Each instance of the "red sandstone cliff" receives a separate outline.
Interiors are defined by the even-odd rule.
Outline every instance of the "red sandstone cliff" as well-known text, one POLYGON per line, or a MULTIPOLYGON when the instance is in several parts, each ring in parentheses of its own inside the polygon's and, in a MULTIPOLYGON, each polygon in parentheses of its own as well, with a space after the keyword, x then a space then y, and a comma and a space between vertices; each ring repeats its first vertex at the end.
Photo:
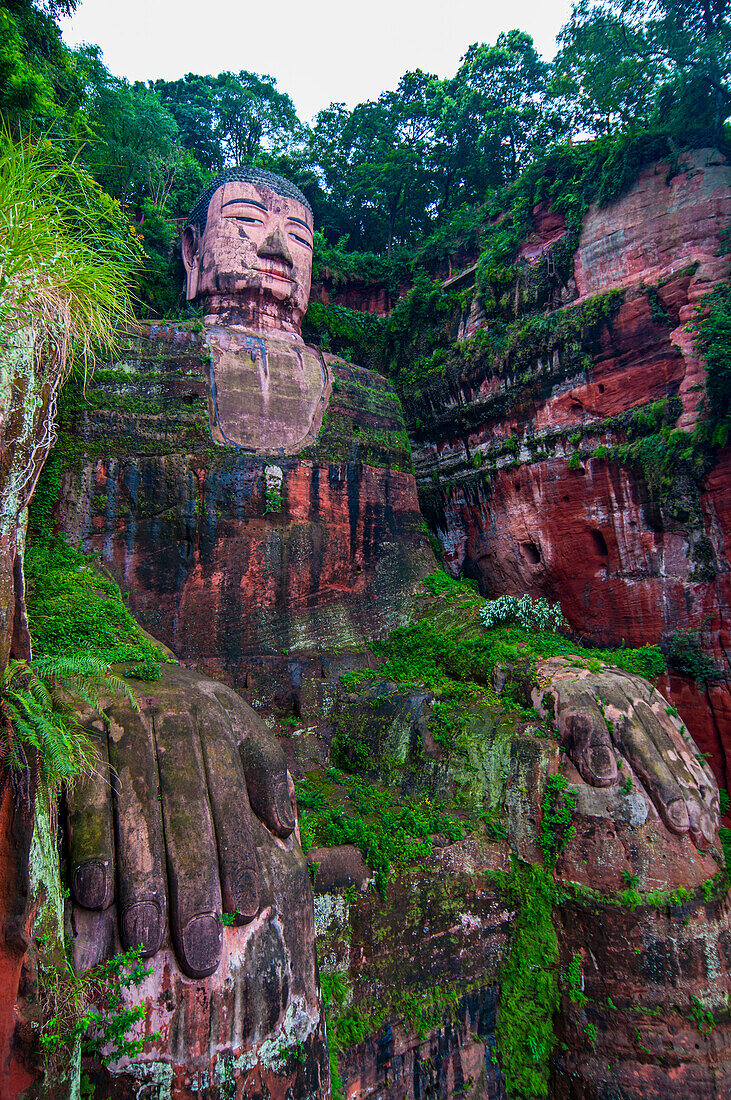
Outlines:
MULTIPOLYGON (((679 475, 670 486, 636 463, 613 461, 607 449, 626 440, 630 414, 659 400, 672 401, 668 425, 688 432, 696 424, 704 398, 704 369, 688 327, 701 299, 731 271, 731 257, 719 247, 731 212, 731 168, 714 149, 689 153, 677 169, 661 162, 646 169, 622 199, 585 217, 571 278, 560 294, 564 304, 555 317, 588 315, 594 296, 618 290, 622 300, 586 322, 572 348, 558 336, 545 338, 538 351, 509 369, 487 356, 427 387, 428 410, 419 410, 414 452, 417 480, 423 505, 444 546, 446 567, 478 578, 486 594, 527 592, 560 600, 574 630, 589 643, 638 646, 690 628, 698 632, 725 681, 705 689, 675 674, 664 685, 712 762, 721 785, 727 785, 731 751, 731 705, 728 692, 731 595, 731 500, 729 452, 716 452, 699 486, 679 475)), ((525 272, 543 263, 561 234, 560 219, 537 209, 534 234, 521 251, 525 272)), ((474 307, 466 331, 486 324, 474 307)))

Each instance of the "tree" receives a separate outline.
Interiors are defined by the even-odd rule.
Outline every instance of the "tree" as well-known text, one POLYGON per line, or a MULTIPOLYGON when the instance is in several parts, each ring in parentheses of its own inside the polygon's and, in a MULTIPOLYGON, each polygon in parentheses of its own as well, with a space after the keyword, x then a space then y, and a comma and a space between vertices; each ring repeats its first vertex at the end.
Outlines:
POLYGON ((436 78, 417 71, 405 74, 395 91, 385 93, 377 100, 360 104, 351 113, 341 104, 333 104, 317 116, 312 141, 312 157, 321 170, 329 193, 342 206, 351 241, 361 247, 392 250, 394 242, 409 243, 430 224, 438 194, 434 184, 430 153, 436 132, 432 101, 436 78))
POLYGON ((651 114, 654 92, 661 75, 661 68, 653 57, 645 28, 631 26, 616 13, 608 10, 589 9, 591 4, 583 0, 574 8, 570 22, 560 31, 559 38, 562 48, 555 61, 552 87, 555 95, 562 101, 571 121, 574 132, 587 131, 598 135, 648 126, 651 114))
POLYGON ((175 176, 183 160, 183 153, 178 141, 178 128, 174 119, 155 92, 140 85, 133 87, 127 82, 111 75, 101 63, 98 49, 86 47, 79 54, 86 79, 86 110, 88 118, 84 158, 90 170, 106 191, 126 205, 137 209, 146 195, 163 206, 175 176))
POLYGON ((237 164, 253 161, 261 150, 284 151, 292 145, 301 129, 294 106, 289 96, 276 90, 274 78, 242 71, 237 74, 223 72, 215 80, 215 103, 219 137, 223 146, 226 163, 237 164))
POLYGON ((148 86, 159 96, 161 101, 176 121, 181 142, 184 148, 192 154, 207 172, 218 172, 224 166, 224 153, 217 132, 212 78, 188 73, 184 78, 174 81, 154 80, 148 86))
POLYGON ((169 82, 159 80, 149 84, 177 122, 183 147, 192 153, 204 168, 210 171, 219 171, 224 165, 250 162, 263 152, 278 153, 287 151, 303 136, 304 131, 289 95, 277 91, 275 79, 241 70, 238 74, 224 72, 216 76, 186 75, 183 79, 169 82))
POLYGON ((574 127, 598 134, 658 125, 672 132, 703 128, 719 134, 731 111, 731 31, 729 27, 729 0, 579 0, 559 37, 561 48, 555 62, 553 89, 571 114, 574 127))
POLYGON ((72 11, 77 0, 59 0, 41 5, 28 0, 4 0, 0 13, 0 116, 15 133, 32 128, 38 132, 49 132, 52 127, 58 136, 65 135, 71 127, 83 103, 83 79, 77 70, 75 54, 64 46, 53 16, 72 11))
POLYGON ((454 79, 449 84, 443 114, 445 137, 456 139, 460 153, 463 177, 473 192, 482 197, 486 186, 496 187, 515 179, 537 152, 556 140, 563 132, 562 120, 556 111, 550 109, 545 100, 549 77, 549 67, 537 54, 531 37, 523 32, 514 30, 499 35, 494 47, 483 44, 470 46, 454 79))

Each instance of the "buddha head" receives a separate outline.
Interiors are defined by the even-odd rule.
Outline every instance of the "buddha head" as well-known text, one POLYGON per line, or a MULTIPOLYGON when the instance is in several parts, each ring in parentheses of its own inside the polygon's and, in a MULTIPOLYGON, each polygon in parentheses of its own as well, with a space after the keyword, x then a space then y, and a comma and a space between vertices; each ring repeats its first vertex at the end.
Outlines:
POLYGON ((276 329, 299 334, 310 291, 313 239, 313 219, 311 207, 299 189, 282 177, 255 167, 243 166, 228 169, 213 181, 199 199, 190 215, 182 240, 182 254, 187 273, 187 299, 202 299, 207 314, 223 323, 263 329, 276 329))

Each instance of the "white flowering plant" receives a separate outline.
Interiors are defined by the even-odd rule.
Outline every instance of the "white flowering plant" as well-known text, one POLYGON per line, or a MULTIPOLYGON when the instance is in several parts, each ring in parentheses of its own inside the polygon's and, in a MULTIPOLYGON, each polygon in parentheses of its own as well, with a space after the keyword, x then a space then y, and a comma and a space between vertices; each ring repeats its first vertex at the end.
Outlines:
POLYGON ((552 604, 544 598, 533 598, 526 594, 520 597, 504 595, 494 600, 487 601, 480 612, 483 625, 488 628, 492 628, 500 624, 515 623, 527 631, 552 631, 557 632, 567 628, 568 624, 558 603, 552 604))

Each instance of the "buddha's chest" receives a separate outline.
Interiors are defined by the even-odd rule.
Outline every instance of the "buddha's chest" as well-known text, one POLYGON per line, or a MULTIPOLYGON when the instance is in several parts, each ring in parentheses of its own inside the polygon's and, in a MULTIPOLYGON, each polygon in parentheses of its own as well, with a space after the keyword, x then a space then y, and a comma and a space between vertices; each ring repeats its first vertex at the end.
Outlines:
POLYGON ((210 354, 209 369, 210 386, 209 409, 211 432, 216 442, 258 453, 288 455, 296 454, 317 437, 330 393, 328 370, 323 358, 314 348, 280 337, 216 327, 207 330, 206 339, 210 354))

